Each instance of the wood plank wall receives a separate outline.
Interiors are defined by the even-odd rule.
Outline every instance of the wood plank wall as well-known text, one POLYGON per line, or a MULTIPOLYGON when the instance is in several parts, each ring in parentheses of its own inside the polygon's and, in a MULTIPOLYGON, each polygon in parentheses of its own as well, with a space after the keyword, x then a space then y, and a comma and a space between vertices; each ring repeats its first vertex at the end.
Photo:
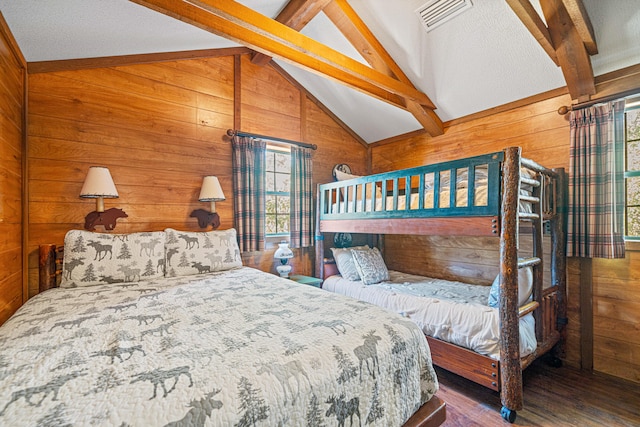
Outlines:
POLYGON ((23 170, 23 128, 25 101, 25 82, 26 64, 15 43, 2 16, 0 14, 0 325, 23 304, 22 202, 23 170))
MULTIPOLYGON (((437 137, 416 136, 386 144, 375 144, 372 148, 372 169, 374 173, 456 159, 462 156, 473 156, 500 150, 509 146, 521 146, 524 155, 548 167, 564 167, 568 172, 569 160, 569 126, 567 118, 556 114, 560 106, 570 104, 569 96, 563 95, 473 120, 457 123, 448 123, 444 135, 437 137)), ((640 382, 640 278, 640 253, 632 246, 625 260, 593 259, 593 367, 596 371, 640 382)), ((490 283, 497 271, 497 243, 485 238, 447 239, 436 236, 387 236, 385 240, 386 259, 391 268, 458 280, 467 280, 480 284, 490 283)), ((580 367, 581 359, 580 285, 584 282, 578 259, 568 259, 568 336, 565 362, 580 367)))
POLYGON ((594 370, 634 381, 640 383, 640 247, 636 246, 633 251, 627 250, 625 259, 618 260, 594 259, 592 264, 593 276, 593 339, 594 351, 593 360, 594 370))
MULTIPOLYGON (((247 55, 242 55, 240 70, 235 70, 233 56, 34 74, 29 75, 29 95, 28 160, 30 169, 29 218, 29 282, 31 295, 37 292, 37 246, 43 243, 62 243, 66 230, 83 227, 84 216, 95 209, 95 202, 78 197, 88 166, 103 165, 109 167, 120 195, 119 199, 106 199, 106 207, 121 207, 130 217, 118 220, 115 233, 155 230, 171 227, 186 230, 199 230, 196 219, 188 216, 193 209, 208 207, 197 200, 203 175, 218 175, 227 200, 216 205, 222 221, 221 229, 233 227, 233 210, 231 168, 231 145, 225 132, 237 123, 243 131, 300 141, 304 129, 307 142, 319 144, 314 156, 314 180, 324 182, 330 179, 334 159, 356 162, 364 169, 366 149, 270 66, 259 67, 250 63, 247 55), (241 87, 240 97, 233 96, 235 86, 241 87)), ((244 254, 244 264, 275 272, 272 251, 244 254)), ((312 273, 314 250, 303 250, 294 259, 294 267, 299 274, 312 273)))

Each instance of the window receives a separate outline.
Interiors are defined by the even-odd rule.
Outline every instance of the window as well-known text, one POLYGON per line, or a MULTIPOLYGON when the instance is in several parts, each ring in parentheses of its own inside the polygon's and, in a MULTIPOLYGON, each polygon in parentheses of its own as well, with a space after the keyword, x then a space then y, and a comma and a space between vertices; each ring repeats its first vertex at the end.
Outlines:
POLYGON ((265 233, 267 238, 274 237, 289 236, 290 202, 291 160, 291 154, 285 149, 271 145, 267 145, 266 158, 266 202, 265 233))
POLYGON ((633 240, 640 240, 640 98, 635 98, 627 102, 625 114, 625 136, 626 170, 625 174, 626 194, 626 216, 625 234, 628 239, 633 240))

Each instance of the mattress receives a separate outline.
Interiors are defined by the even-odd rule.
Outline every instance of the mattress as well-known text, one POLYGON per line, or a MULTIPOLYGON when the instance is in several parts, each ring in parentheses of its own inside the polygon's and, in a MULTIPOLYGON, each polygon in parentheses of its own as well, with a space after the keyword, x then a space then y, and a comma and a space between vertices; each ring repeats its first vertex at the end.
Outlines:
MULTIPOLYGON (((498 309, 487 306, 490 287, 423 277, 390 270, 390 280, 374 285, 365 285, 360 281, 349 281, 338 275, 327 278, 322 285, 324 290, 344 295, 374 304, 409 318, 419 326, 426 335, 464 347, 497 360, 500 356, 500 334, 498 309)), ((531 313, 520 318, 520 357, 533 353, 537 346, 535 335, 535 322, 531 313)))
POLYGON ((363 425, 400 425, 439 389, 427 343, 414 323, 375 306, 290 281, 251 268, 244 267, 209 274, 164 278, 134 283, 118 283, 68 289, 51 289, 32 298, 0 328, 0 426, 66 425, 87 426, 242 425, 339 425, 350 417, 363 425))

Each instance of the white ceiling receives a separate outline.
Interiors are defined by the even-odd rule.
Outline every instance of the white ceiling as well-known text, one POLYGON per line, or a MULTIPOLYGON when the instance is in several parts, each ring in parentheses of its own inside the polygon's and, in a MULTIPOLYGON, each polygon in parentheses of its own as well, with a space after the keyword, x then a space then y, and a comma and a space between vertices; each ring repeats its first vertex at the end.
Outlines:
MULTIPOLYGON (((551 60, 503 0, 472 0, 473 7, 427 34, 414 11, 428 0, 348 0, 354 8, 417 88, 428 95, 437 107, 436 113, 444 122, 563 86, 564 82, 561 71, 551 60)), ((205 49, 238 46, 232 42, 125 0, 0 0, 0 9, 28 62, 205 49)), ((336 83, 285 63, 278 63, 368 143, 420 129, 420 125, 411 114, 336 83)), ((595 76, 640 63, 640 0, 582 0, 593 24, 599 52, 592 59, 595 76)), ((359 61, 365 62, 322 12, 303 29, 303 33, 359 61)), ((287 0, 242 0, 242 4, 270 17, 276 17, 287 0)), ((538 0, 532 0, 533 5, 539 9, 538 0)))

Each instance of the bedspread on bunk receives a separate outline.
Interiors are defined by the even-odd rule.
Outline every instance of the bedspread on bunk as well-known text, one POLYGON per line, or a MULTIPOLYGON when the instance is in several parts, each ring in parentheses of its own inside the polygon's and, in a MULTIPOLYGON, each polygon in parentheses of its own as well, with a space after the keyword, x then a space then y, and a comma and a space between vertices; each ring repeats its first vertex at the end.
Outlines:
MULTIPOLYGON (((418 325, 426 335, 464 347, 498 360, 500 355, 499 339, 500 335, 498 310, 487 305, 490 286, 483 286, 423 277, 390 270, 390 280, 373 285, 365 285, 360 281, 350 281, 338 276, 331 276, 324 281, 322 289, 348 296, 380 306, 408 317, 418 325)), ((537 346, 535 335, 535 322, 532 315, 528 314, 520 319, 520 355, 525 356, 533 352, 537 346)))
POLYGON ((299 284, 245 266, 223 272, 134 283, 121 283, 70 289, 52 289, 34 297, 0 328, 0 425, 145 425, 341 425, 349 417, 358 417, 360 424, 401 425, 422 403, 430 399, 438 387, 425 338, 412 322, 374 306, 299 284))

